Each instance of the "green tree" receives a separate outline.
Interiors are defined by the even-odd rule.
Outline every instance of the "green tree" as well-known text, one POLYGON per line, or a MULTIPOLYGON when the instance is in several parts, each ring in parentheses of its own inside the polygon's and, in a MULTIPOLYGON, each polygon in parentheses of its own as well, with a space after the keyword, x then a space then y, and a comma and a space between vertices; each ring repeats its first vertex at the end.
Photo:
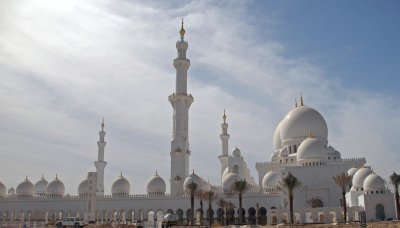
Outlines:
POLYGON ((302 186, 301 182, 298 179, 298 178, 291 173, 289 171, 289 174, 279 183, 278 188, 282 190, 284 189, 287 191, 289 199, 290 217, 290 223, 293 224, 294 222, 293 205, 294 191, 298 188, 302 186))
POLYGON ((233 194, 237 194, 239 199, 239 220, 241 224, 243 221, 242 215, 243 217, 242 198, 243 194, 251 188, 251 186, 245 179, 241 179, 241 180, 236 181, 230 186, 230 190, 233 194))
POLYGON ((191 225, 194 225, 194 199, 195 195, 198 185, 192 181, 192 182, 188 184, 187 189, 188 193, 190 194, 191 206, 191 225))
POLYGON ((400 175, 399 175, 394 172, 393 173, 390 177, 390 181, 394 188, 395 192, 395 196, 396 212, 397 219, 400 219, 400 210, 399 193, 400 175))
POLYGON ((344 216, 343 215, 344 221, 345 222, 347 222, 347 206, 345 194, 346 194, 346 188, 349 184, 352 178, 352 177, 347 174, 347 172, 342 172, 344 173, 339 174, 334 177, 333 178, 337 185, 340 187, 342 196, 342 204, 344 216))
MULTIPOLYGON (((212 203, 216 198, 216 193, 210 190, 205 192, 204 193, 204 198, 207 202, 208 200, 208 210, 210 214, 212 210, 212 203)), ((209 216, 209 226, 213 225, 212 224, 212 218, 213 220, 211 213, 209 216)))

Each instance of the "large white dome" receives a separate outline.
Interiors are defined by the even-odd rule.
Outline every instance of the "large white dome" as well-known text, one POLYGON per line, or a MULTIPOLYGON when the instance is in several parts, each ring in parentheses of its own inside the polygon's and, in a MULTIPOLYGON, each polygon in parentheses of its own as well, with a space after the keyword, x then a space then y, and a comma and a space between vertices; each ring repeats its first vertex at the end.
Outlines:
POLYGON ((81 196, 86 196, 88 193, 88 189, 89 191, 88 187, 89 183, 88 178, 86 178, 79 184, 78 189, 78 195, 81 196))
POLYGON ((194 172, 186 178, 183 185, 185 191, 188 192, 189 192, 189 184, 193 183, 197 184, 197 190, 203 190, 203 182, 201 178, 196 174, 194 172))
POLYGON ((233 173, 228 173, 230 174, 227 174, 224 178, 222 182, 223 189, 226 191, 229 191, 233 183, 239 180, 239 176, 237 174, 233 173))
POLYGON ((320 138, 323 142, 327 142, 328 134, 328 130, 326 122, 320 113, 314 109, 307 106, 300 106, 293 109, 287 114, 279 125, 280 138, 282 143, 287 140, 296 139, 307 138, 309 132, 312 132, 315 138, 320 138))
POLYGON ((362 190, 364 181, 367 177, 369 175, 370 175, 372 171, 371 170, 369 167, 363 167, 356 171, 355 173, 352 180, 352 189, 355 190, 362 190))
POLYGON ((274 151, 278 151, 282 146, 281 146, 280 129, 280 128, 282 121, 277 125, 277 126, 274 133, 273 138, 273 147, 274 151))
POLYGON ((53 197, 63 197, 65 192, 65 187, 63 183, 58 178, 56 174, 56 178, 47 185, 46 192, 46 196, 53 197))
POLYGON ((130 191, 130 185, 128 180, 122 176, 122 172, 121 175, 113 182, 111 190, 113 196, 125 196, 129 195, 130 191))
POLYGON ((278 185, 281 178, 279 172, 271 170, 272 171, 267 172, 263 178, 262 183, 262 187, 265 188, 276 188, 278 185))
POLYGON ((0 197, 5 197, 7 194, 7 190, 5 185, 1 182, 0 183, 0 197))
POLYGON ((36 182, 34 186, 35 190, 35 194, 39 196, 45 196, 46 190, 48 183, 48 182, 44 177, 43 175, 40 180, 36 182))
POLYGON ((300 145, 297 152, 297 161, 310 160, 317 161, 317 160, 321 161, 327 160, 328 156, 328 152, 327 149, 321 141, 315 138, 314 138, 308 137, 310 138, 305 139, 300 145))
POLYGON ((363 187, 366 192, 374 191, 378 191, 385 190, 385 183, 383 179, 378 175, 374 173, 373 173, 369 175, 368 175, 366 179, 364 181, 363 187))
POLYGON ((29 181, 27 177, 26 177, 24 181, 19 184, 16 189, 16 195, 19 197, 32 197, 34 194, 34 185, 29 181))
POLYGON ((157 173, 149 179, 147 186, 147 194, 151 195, 154 194, 165 194, 166 190, 166 183, 157 173))

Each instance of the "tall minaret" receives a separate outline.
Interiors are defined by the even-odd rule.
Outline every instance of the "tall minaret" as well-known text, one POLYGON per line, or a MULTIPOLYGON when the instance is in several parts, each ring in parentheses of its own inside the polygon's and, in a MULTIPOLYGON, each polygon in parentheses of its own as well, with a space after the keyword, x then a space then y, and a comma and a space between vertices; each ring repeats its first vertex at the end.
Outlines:
POLYGON ((104 195, 104 169, 107 164, 108 163, 104 161, 104 152, 106 144, 106 142, 104 141, 106 133, 104 130, 104 117, 101 126, 101 130, 99 133, 100 138, 98 142, 97 141, 98 149, 98 160, 94 162, 95 166, 96 166, 97 178, 97 195, 104 195))
POLYGON ((230 136, 227 131, 228 127, 228 123, 226 121, 226 114, 224 109, 223 119, 223 123, 221 125, 222 130, 222 134, 220 136, 222 144, 222 154, 218 157, 220 161, 221 165, 221 182, 223 173, 227 167, 228 163, 228 155, 229 157, 228 150, 228 143, 230 136))
POLYGON ((188 44, 184 39, 185 31, 183 27, 183 18, 182 21, 182 26, 180 32, 180 40, 176 42, 176 47, 179 55, 174 59, 173 64, 176 69, 176 92, 169 96, 169 100, 173 108, 173 131, 171 145, 171 150, 170 154, 171 158, 171 179, 170 177, 171 194, 177 195, 181 195, 184 193, 183 186, 184 179, 189 175, 189 160, 190 152, 189 147, 188 124, 188 110, 193 101, 193 97, 189 94, 187 94, 187 71, 190 65, 190 61, 186 57, 186 52, 188 48, 188 44))

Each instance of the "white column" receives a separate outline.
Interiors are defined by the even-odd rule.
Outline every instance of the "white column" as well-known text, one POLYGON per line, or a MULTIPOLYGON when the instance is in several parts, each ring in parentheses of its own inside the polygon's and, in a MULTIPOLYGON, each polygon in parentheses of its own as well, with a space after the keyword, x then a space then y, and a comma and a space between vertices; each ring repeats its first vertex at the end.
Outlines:
POLYGON ((189 108, 193 101, 193 97, 189 94, 187 94, 187 71, 190 65, 190 61, 186 57, 186 52, 188 48, 188 44, 184 39, 185 30, 183 28, 183 21, 182 23, 182 27, 180 31, 181 39, 176 44, 178 55, 173 64, 176 70, 176 86, 175 93, 169 96, 169 100, 173 108, 173 130, 170 155, 171 157, 171 179, 170 177, 171 194, 178 195, 183 195, 183 181, 189 174, 189 155, 190 157, 188 130, 189 108))
POLYGON ((104 195, 104 171, 105 167, 108 163, 104 161, 104 156, 105 148, 106 144, 105 139, 106 132, 104 130, 104 118, 103 121, 101 125, 101 130, 99 133, 100 138, 98 142, 97 141, 98 149, 98 160, 94 162, 96 168, 97 176, 97 186, 96 191, 97 195, 104 195))

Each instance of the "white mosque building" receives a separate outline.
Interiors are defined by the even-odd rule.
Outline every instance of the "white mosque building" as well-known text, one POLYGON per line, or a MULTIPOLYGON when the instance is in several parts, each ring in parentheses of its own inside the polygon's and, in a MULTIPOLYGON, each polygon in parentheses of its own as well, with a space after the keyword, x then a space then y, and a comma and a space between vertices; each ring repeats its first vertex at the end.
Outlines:
MULTIPOLYGON (((213 190, 219 197, 228 199, 237 206, 231 209, 227 214, 238 217, 238 198, 234 196, 227 197, 225 193, 234 182, 241 179, 247 180, 252 186, 243 197, 243 203, 245 222, 249 224, 276 224, 288 221, 289 210, 287 193, 278 187, 280 181, 291 172, 302 182, 302 187, 295 192, 294 201, 294 214, 296 223, 327 223, 342 221, 341 192, 332 177, 345 172, 353 177, 351 187, 346 195, 349 221, 359 220, 359 212, 365 210, 367 221, 376 221, 396 218, 394 196, 382 178, 373 172, 372 168, 366 165, 366 158, 342 158, 342 154, 328 143, 328 127, 322 115, 316 110, 304 104, 303 98, 287 114, 277 126, 273 138, 273 155, 269 161, 255 163, 258 179, 251 176, 242 152, 236 147, 229 153, 229 139, 227 118, 224 112, 221 125, 222 131, 221 135, 222 149, 218 158, 221 164, 220 175, 221 183, 215 186, 210 184, 190 170, 189 125, 189 109, 194 100, 187 90, 187 74, 190 63, 186 56, 188 42, 184 40, 185 31, 182 24, 179 39, 176 43, 178 54, 173 63, 176 70, 176 91, 168 97, 173 109, 173 124, 170 154, 171 159, 170 190, 166 190, 166 174, 156 173, 149 178, 146 194, 132 194, 130 183, 122 174, 114 180, 111 189, 111 195, 106 195, 104 188, 104 174, 107 163, 105 159, 106 134, 103 121, 99 135, 97 160, 95 164, 96 172, 88 173, 86 178, 80 183, 76 195, 66 195, 64 183, 56 176, 49 182, 43 177, 35 183, 27 177, 14 189, 0 182, 0 224, 6 224, 15 221, 52 221, 69 216, 94 219, 99 223, 128 223, 134 220, 140 220, 159 225, 162 217, 167 213, 176 214, 181 221, 191 217, 190 198, 186 193, 185 189, 190 182, 196 182, 202 191, 213 190)), ((212 217, 215 222, 222 223, 224 213, 214 200, 211 212, 205 207, 204 212, 205 218, 212 217)), ((199 215, 200 208, 199 201, 195 200, 195 215, 199 215)))

